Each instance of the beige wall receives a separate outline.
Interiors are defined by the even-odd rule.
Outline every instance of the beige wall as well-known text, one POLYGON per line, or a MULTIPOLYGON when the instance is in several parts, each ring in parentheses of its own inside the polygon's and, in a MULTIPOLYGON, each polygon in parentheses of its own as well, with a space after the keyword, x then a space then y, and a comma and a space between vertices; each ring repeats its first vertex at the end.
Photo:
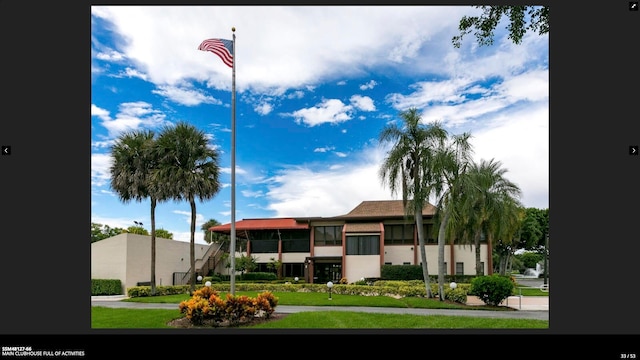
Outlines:
MULTIPOLYGON (((149 282, 151 275, 151 237, 146 235, 126 234, 122 234, 106 239, 91 244, 91 279, 120 279, 124 287, 122 292, 126 295, 126 289, 136 286, 138 282, 149 282)), ((188 272, 190 265, 190 243, 162 238, 156 238, 156 285, 173 285, 173 272, 188 272)), ((200 260, 210 246, 206 244, 195 244, 195 258, 200 260)))
POLYGON ((314 248, 314 256, 322 257, 325 256, 342 256, 342 246, 317 246, 315 247, 314 248))
MULTIPOLYGON (((384 246, 384 263, 390 262, 394 265, 401 265, 405 262, 412 264, 414 264, 414 245, 394 245, 390 246, 384 246)), ((418 258, 419 260, 419 253, 418 258)))
POLYGON ((126 272, 127 250, 126 246, 127 238, 125 234, 121 234, 114 237, 91 243, 91 279, 120 279, 123 286, 122 290, 124 294, 125 288, 126 272))
POLYGON ((345 265, 346 263, 344 274, 348 282, 352 283, 361 279, 362 278, 380 278, 380 255, 348 255, 345 259, 345 265))

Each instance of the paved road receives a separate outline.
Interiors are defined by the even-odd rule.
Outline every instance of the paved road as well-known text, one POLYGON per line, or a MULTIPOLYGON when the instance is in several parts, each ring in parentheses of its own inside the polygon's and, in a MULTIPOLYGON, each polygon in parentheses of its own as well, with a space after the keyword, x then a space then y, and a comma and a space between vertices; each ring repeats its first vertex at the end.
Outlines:
MULTIPOLYGON (((510 297, 508 306, 516 308, 520 307, 523 310, 512 311, 470 310, 430 309, 398 308, 366 307, 334 306, 298 306, 278 305, 275 311, 282 313, 294 313, 306 311, 353 311, 375 313, 406 314, 425 315, 442 315, 499 318, 515 318, 528 319, 549 320, 548 301, 548 297, 510 297)), ((92 297, 91 305, 115 308, 165 309, 178 309, 178 304, 146 303, 141 303, 121 301, 123 297, 114 296, 116 297, 92 297)), ((482 304, 477 298, 469 297, 469 304, 482 304)))

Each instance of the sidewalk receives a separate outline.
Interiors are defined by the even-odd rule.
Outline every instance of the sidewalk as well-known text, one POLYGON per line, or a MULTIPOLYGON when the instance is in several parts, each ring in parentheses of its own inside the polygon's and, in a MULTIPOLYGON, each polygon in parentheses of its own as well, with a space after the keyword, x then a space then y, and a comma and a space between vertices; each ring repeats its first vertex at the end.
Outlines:
MULTIPOLYGON (((510 296, 499 304, 502 306, 508 306, 519 310, 536 311, 549 311, 549 296, 510 296)), ((467 296, 467 305, 475 306, 476 305, 485 305, 480 299, 475 296, 467 296)))

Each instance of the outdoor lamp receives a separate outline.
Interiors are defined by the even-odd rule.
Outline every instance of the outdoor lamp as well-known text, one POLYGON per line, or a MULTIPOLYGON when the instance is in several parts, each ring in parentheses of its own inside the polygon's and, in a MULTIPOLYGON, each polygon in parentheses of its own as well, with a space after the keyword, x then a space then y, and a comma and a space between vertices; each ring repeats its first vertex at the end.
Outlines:
POLYGON ((294 279, 295 282, 298 282, 299 280, 298 276, 297 278, 296 276, 294 279))
POLYGON ((197 281, 200 282, 201 282, 203 278, 201 277, 203 276, 199 275, 197 277, 197 281))
POLYGON ((330 280, 327 284, 327 286, 329 290, 329 300, 332 300, 332 294, 331 289, 332 291, 333 284, 330 280))
POLYGON ((211 285, 211 283, 212 282, 209 281, 205 282, 205 286, 208 287, 212 286, 211 285))
POLYGON ((450 285, 450 287, 452 290, 456 288, 457 286, 458 285, 454 282, 451 282, 450 285))

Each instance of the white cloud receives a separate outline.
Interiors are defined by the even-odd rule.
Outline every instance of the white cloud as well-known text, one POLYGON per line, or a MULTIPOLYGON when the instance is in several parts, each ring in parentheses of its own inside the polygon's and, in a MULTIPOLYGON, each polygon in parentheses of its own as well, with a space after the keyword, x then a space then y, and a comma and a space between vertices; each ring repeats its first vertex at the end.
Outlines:
POLYGON ((314 107, 298 110, 286 115, 294 117, 297 123, 303 123, 311 127, 325 123, 338 123, 350 120, 352 118, 351 113, 353 107, 350 105, 346 105, 337 99, 324 99, 321 103, 314 107))
POLYGON ((378 172, 383 150, 375 148, 371 149, 367 148, 355 157, 351 163, 334 166, 324 169, 316 170, 303 166, 294 167, 282 170, 278 175, 274 176, 266 194, 269 204, 267 208, 274 211, 276 217, 303 216, 335 216, 347 213, 364 200, 384 200, 393 199, 389 190, 383 186, 379 179, 378 172))
POLYGON ((476 160, 483 159, 487 160, 494 159, 501 162, 503 168, 508 170, 504 176, 519 185, 523 191, 521 201, 525 207, 549 208, 549 110, 545 103, 537 106, 515 111, 505 115, 495 122, 493 126, 473 134, 471 141, 474 147, 476 160))
POLYGON ((315 152, 319 152, 323 153, 335 149, 335 147, 323 147, 319 148, 315 148, 314 151, 315 152))
POLYGON ((357 95, 353 95, 350 99, 351 104, 355 107, 360 110, 367 111, 374 111, 377 109, 376 108, 373 101, 370 97, 366 96, 357 95))
POLYGON ((258 114, 263 115, 267 115, 273 110, 273 106, 270 104, 266 102, 262 102, 264 103, 259 104, 254 107, 254 109, 258 114))
POLYGON ((221 101, 203 93, 201 90, 196 89, 172 86, 159 86, 158 89, 152 91, 152 93, 162 96, 176 103, 187 106, 195 106, 203 103, 207 104, 222 105, 221 101))
POLYGON ((112 162, 111 158, 109 154, 105 154, 93 153, 91 156, 91 186, 102 186, 110 184, 110 167, 112 162))
POLYGON ((360 85, 359 89, 365 91, 363 90, 373 89, 377 84, 378 83, 374 80, 372 80, 367 83, 360 85))
MULTIPOLYGON (((479 11, 469 7, 419 6, 169 6, 92 6, 92 15, 112 22, 114 32, 126 35, 126 40, 117 48, 109 50, 144 68, 148 80, 158 85, 176 85, 187 79, 206 82, 209 87, 228 90, 230 86, 231 72, 213 53, 196 50, 198 46, 210 33, 220 37, 232 38, 231 27, 237 28, 236 51, 238 77, 237 90, 277 88, 312 88, 319 78, 363 71, 372 66, 412 61, 422 52, 425 42, 436 35, 450 38, 457 33, 457 24, 450 20, 479 11), (269 39, 281 38, 286 33, 286 45, 274 47, 269 39), (180 27, 170 26, 176 18, 180 19, 180 27), (162 46, 158 46, 158 39, 162 39, 162 46)), ((373 83, 364 84, 369 88, 373 83)), ((114 60, 113 56, 104 59, 114 60)))
POLYGON ((92 105, 92 116, 97 116, 102 120, 102 124, 108 131, 109 137, 114 138, 124 132, 136 130, 142 127, 153 128, 157 128, 168 123, 165 119, 165 114, 157 110, 154 110, 151 104, 144 102, 129 102, 120 104, 118 113, 115 119, 111 119, 108 112, 104 111, 96 105, 92 105))

